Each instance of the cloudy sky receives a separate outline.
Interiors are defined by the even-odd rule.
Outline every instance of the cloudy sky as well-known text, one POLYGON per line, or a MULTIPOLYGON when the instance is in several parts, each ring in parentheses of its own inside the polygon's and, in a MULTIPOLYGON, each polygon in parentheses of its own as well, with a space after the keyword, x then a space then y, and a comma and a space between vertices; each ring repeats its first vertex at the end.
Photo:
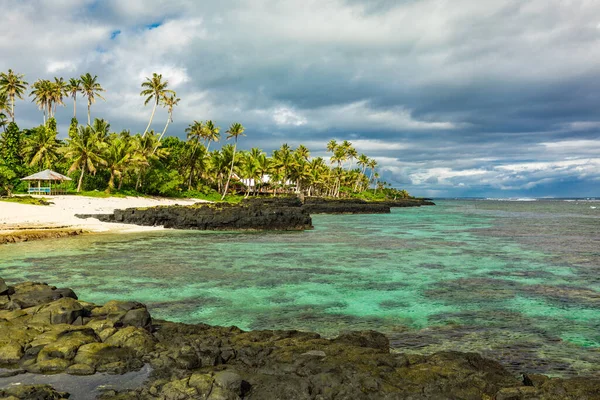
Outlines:
MULTIPOLYGON (((283 143, 308 145, 314 155, 325 155, 325 143, 332 138, 352 141, 359 151, 377 159, 385 180, 416 195, 507 197, 540 196, 600 196, 600 0, 227 0, 213 1, 187 0, 0 0, 0 70, 12 69, 25 74, 30 84, 38 78, 71 77, 87 72, 95 74, 106 89, 106 101, 93 106, 92 115, 110 120, 113 130, 143 131, 151 111, 139 96, 141 82, 153 72, 162 73, 181 99, 169 133, 183 137, 185 127, 193 120, 214 119, 223 129, 236 120, 247 126, 247 136, 241 142, 241 147, 259 146, 269 151, 283 143)), ((17 121, 22 128, 41 123, 42 115, 28 100, 17 102, 17 121)), ((56 114, 63 131, 71 116, 71 103, 56 114)), ((167 112, 158 110, 154 129, 163 130, 167 112)))

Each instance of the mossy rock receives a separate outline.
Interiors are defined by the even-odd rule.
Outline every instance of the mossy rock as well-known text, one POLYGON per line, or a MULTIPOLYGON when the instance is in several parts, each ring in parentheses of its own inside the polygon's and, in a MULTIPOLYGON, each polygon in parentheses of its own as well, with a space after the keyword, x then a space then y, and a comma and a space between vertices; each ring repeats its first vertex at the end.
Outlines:
POLYGON ((96 372, 95 368, 89 365, 85 364, 73 364, 67 368, 65 372, 71 375, 76 375, 81 376, 88 375, 92 375, 96 372))
POLYGON ((142 355, 150 353, 154 349, 156 341, 153 336, 143 329, 131 326, 118 330, 104 341, 107 344, 120 347, 128 348, 135 352, 138 355, 142 355))
POLYGON ((75 364, 84 364, 97 368, 103 365, 118 362, 128 362, 133 359, 133 354, 131 350, 126 348, 122 348, 105 343, 92 343, 81 346, 78 350, 76 355, 73 360, 75 364))
POLYGON ((0 365, 9 365, 18 363, 21 358, 24 354, 23 347, 19 343, 13 342, 9 342, 5 343, 0 343, 0 365))
POLYGON ((100 341, 100 339, 92 329, 86 329, 84 330, 80 330, 64 332, 58 336, 56 341, 48 344, 40 351, 37 358, 38 362, 55 358, 60 358, 68 360, 72 360, 81 346, 92 343, 96 343, 100 341))

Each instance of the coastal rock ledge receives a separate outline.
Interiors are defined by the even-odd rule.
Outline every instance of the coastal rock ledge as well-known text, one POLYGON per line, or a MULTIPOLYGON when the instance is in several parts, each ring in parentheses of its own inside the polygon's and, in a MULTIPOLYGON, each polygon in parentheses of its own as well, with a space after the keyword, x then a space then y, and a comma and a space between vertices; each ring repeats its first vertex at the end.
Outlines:
POLYGON ((86 375, 98 373, 122 374, 149 365, 153 371, 141 387, 126 390, 112 389, 99 393, 99 399, 254 399, 258 400, 405 399, 523 400, 600 399, 600 377, 562 379, 536 375, 514 376, 498 363, 472 353, 444 352, 426 356, 390 353, 388 338, 374 331, 349 332, 331 340, 322 338, 318 334, 293 331, 243 331, 235 327, 216 327, 202 324, 190 325, 153 320, 144 305, 136 302, 111 301, 101 306, 79 300, 72 290, 31 282, 8 285, 0 278, 0 399, 62 399, 70 396, 60 388, 46 385, 7 387, 1 376, 17 376, 22 373, 55 374, 86 375))
POLYGON ((130 208, 122 210, 115 210, 113 214, 96 214, 76 215, 80 218, 96 218, 101 221, 149 226, 163 226, 167 228, 205 230, 303 230, 312 229, 312 220, 308 212, 302 208, 302 202, 297 198, 271 198, 267 199, 246 199, 239 204, 217 203, 200 203, 190 206, 162 206, 146 208, 130 208))

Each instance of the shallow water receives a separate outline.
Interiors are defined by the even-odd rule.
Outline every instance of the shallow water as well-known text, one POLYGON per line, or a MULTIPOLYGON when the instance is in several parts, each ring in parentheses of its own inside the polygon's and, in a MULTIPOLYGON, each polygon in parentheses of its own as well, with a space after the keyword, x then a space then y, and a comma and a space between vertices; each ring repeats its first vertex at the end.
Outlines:
POLYGON ((582 373, 600 373, 600 209, 590 208, 598 203, 550 201, 536 202, 442 201, 435 207, 396 209, 390 215, 315 215, 313 231, 286 233, 229 233, 174 231, 113 235, 92 235, 2 246, 0 250, 0 275, 9 281, 36 280, 73 288, 85 300, 101 303, 111 299, 132 299, 147 303, 154 317, 177 321, 239 326, 243 329, 306 329, 330 336, 349 329, 374 329, 387 333, 398 350, 427 353, 447 349, 479 352, 502 362, 516 372, 527 371, 566 376, 582 373))

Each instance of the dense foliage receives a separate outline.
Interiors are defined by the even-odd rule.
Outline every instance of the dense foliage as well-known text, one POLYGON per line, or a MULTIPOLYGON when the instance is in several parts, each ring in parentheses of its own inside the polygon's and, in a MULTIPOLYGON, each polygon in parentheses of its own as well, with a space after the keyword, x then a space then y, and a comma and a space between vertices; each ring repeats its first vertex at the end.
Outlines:
POLYGON ((220 143, 221 129, 212 121, 194 121, 186 130, 187 140, 165 135, 172 118, 173 109, 180 102, 161 75, 155 74, 142 83, 141 96, 153 107, 148 127, 144 133, 132 134, 128 131, 112 132, 109 123, 102 119, 91 119, 91 106, 104 90, 95 76, 88 74, 65 81, 61 78, 37 81, 31 85, 33 100, 44 113, 44 123, 32 129, 20 130, 14 122, 8 123, 8 116, 14 117, 14 99, 22 95, 27 84, 21 75, 11 72, 0 75, 0 126, 3 130, 0 139, 0 194, 24 189, 18 178, 48 168, 73 177, 73 190, 170 196, 202 197, 217 200, 232 194, 245 195, 295 193, 311 196, 356 197, 371 199, 410 197, 407 192, 388 188, 376 172, 377 162, 363 154, 359 155, 350 142, 331 140, 326 146, 331 158, 312 157, 308 148, 302 145, 294 149, 285 144, 268 155, 257 147, 244 152, 237 149, 238 140, 245 135, 242 124, 234 123, 226 131, 228 143, 217 149, 210 149, 212 143, 220 143), (57 105, 64 105, 65 96, 74 99, 73 115, 66 140, 59 140, 55 115, 57 105), (168 109, 168 118, 162 133, 149 130, 158 104, 168 109), (87 98, 88 125, 80 125, 76 117, 77 93, 87 98))

